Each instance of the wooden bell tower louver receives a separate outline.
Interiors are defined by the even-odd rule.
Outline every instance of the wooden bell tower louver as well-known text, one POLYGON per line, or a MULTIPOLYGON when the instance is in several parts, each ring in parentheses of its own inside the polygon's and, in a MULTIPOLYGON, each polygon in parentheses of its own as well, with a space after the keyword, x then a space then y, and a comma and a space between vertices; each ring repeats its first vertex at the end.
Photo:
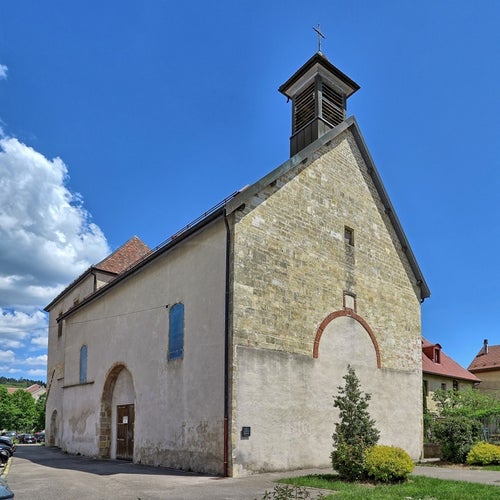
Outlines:
POLYGON ((313 56, 286 82, 278 90, 292 100, 292 135, 290 139, 290 152, 292 156, 313 142, 325 133, 345 120, 346 116, 346 99, 361 87, 332 64, 328 60, 320 51, 313 56))

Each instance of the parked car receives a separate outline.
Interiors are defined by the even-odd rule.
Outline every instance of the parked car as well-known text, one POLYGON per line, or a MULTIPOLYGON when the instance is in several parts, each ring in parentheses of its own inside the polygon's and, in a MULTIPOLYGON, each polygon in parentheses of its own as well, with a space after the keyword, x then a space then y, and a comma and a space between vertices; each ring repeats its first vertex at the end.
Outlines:
POLYGON ((42 431, 42 432, 35 433, 35 437, 38 443, 44 443, 45 441, 45 432, 42 431))
POLYGON ((0 500, 9 499, 15 498, 14 497, 14 493, 10 489, 4 479, 0 479, 0 500))
POLYGON ((18 431, 11 430, 10 431, 6 431, 2 433, 2 436, 5 436, 10 438, 13 440, 17 438, 18 437, 17 432, 18 431))
POLYGON ((2 450, 7 453, 8 453, 9 457, 13 455, 14 451, 12 448, 7 445, 3 444, 0 444, 0 450, 2 450))
POLYGON ((25 434, 23 437, 21 442, 25 444, 35 444, 38 442, 33 434, 25 434))
POLYGON ((14 453, 15 449, 15 445, 11 439, 6 437, 7 436, 0 436, 0 446, 4 446, 8 448, 12 455, 14 453))
POLYGON ((11 456, 7 450, 0 448, 0 466, 4 466, 8 461, 10 457, 11 456))

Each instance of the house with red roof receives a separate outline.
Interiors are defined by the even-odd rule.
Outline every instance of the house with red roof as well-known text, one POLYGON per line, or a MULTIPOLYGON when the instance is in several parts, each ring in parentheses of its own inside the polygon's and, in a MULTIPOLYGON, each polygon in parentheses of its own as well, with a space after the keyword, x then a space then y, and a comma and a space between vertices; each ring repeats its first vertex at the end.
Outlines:
POLYGON ((422 365, 423 391, 427 408, 432 411, 435 407, 435 403, 432 398, 435 391, 440 389, 443 390, 453 389, 458 390, 466 390, 473 387, 482 382, 477 376, 464 368, 443 352, 440 344, 436 344, 431 343, 426 339, 422 337, 422 365))
POLYGON ((468 369, 471 373, 478 375, 481 379, 481 383, 479 387, 480 391, 488 393, 500 393, 500 345, 496 345, 488 346, 488 339, 485 339, 482 347, 469 366, 468 369))
POLYGON ((27 392, 30 393, 34 400, 37 401, 42 395, 46 393, 46 389, 44 386, 37 384, 33 384, 27 388, 11 387, 7 388, 8 393, 11 394, 19 390, 22 390, 27 392))

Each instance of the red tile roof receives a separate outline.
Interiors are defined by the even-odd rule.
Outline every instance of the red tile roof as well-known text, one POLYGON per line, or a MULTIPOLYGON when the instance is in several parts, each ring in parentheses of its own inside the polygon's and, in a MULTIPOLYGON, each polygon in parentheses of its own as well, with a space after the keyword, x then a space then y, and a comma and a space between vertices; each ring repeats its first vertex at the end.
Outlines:
POLYGON ((474 372, 489 371, 500 370, 500 345, 493 346, 488 346, 486 354, 483 346, 471 363, 468 368, 469 371, 474 372))
POLYGON ((461 366, 450 357, 443 352, 439 344, 432 344, 422 337, 422 372, 437 375, 449 378, 458 379, 474 382, 480 382, 479 378, 461 366), (432 355, 434 346, 439 349, 439 363, 435 363, 432 355))
POLYGON ((38 384, 34 384, 25 389, 25 390, 31 394, 33 394, 37 392, 45 389, 44 387, 38 384))
POLYGON ((121 273, 145 257, 150 251, 149 247, 142 242, 137 236, 134 236, 123 245, 99 263, 94 266, 97 269, 117 274, 121 273))

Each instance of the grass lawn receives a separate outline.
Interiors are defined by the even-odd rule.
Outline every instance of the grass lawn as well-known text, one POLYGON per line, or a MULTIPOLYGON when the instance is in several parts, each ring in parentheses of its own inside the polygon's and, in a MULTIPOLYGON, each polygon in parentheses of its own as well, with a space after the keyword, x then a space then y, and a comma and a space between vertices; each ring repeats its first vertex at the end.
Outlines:
POLYGON ((475 467, 476 468, 484 470, 499 471, 500 471, 500 465, 485 465, 487 466, 475 467))
MULTIPOLYGON (((400 499, 413 500, 470 499, 487 500, 500 498, 500 487, 459 481, 451 481, 417 476, 413 476, 405 483, 391 485, 358 483, 350 483, 339 481, 335 474, 323 474, 284 479, 279 483, 333 490, 331 495, 326 496, 327 499, 339 500, 344 499, 400 499)), ((315 498, 316 494, 311 494, 311 499, 315 498)))

